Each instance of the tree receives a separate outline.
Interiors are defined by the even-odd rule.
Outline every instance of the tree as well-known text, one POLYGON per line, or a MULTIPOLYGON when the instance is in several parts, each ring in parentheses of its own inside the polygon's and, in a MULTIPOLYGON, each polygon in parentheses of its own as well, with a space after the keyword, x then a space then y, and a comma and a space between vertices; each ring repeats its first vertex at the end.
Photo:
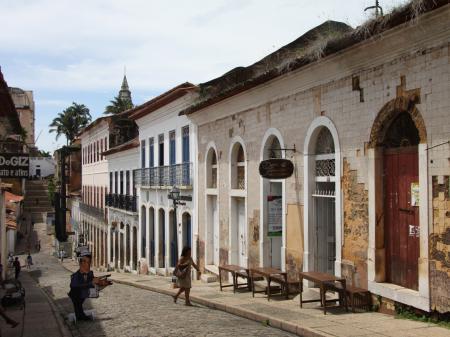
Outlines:
POLYGON ((38 151, 38 156, 41 157, 51 157, 51 155, 49 151, 41 150, 38 151))
POLYGON ((116 115, 122 112, 130 109, 134 107, 134 106, 131 100, 127 99, 123 99, 118 96, 117 96, 112 100, 110 101, 110 105, 106 106, 105 109, 104 114, 109 115, 116 115))
POLYGON ((78 104, 74 102, 70 106, 60 113, 55 117, 50 125, 50 132, 56 132, 56 139, 58 139, 61 135, 65 134, 67 141, 67 145, 71 144, 75 138, 78 133, 85 127, 89 124, 92 119, 88 108, 83 104, 78 104))

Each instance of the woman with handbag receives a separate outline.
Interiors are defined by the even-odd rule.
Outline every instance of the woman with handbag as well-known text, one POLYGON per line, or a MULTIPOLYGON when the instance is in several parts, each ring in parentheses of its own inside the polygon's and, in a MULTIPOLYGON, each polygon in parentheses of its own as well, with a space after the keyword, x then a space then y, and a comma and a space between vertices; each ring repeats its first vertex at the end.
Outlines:
POLYGON ((191 247, 185 246, 182 251, 181 256, 174 270, 174 274, 177 278, 177 284, 179 287, 178 293, 173 297, 175 304, 180 294, 184 291, 185 293, 185 304, 188 306, 192 306, 189 296, 191 287, 192 287, 191 282, 191 266, 193 266, 197 271, 200 275, 200 271, 198 267, 194 262, 191 256, 191 247))

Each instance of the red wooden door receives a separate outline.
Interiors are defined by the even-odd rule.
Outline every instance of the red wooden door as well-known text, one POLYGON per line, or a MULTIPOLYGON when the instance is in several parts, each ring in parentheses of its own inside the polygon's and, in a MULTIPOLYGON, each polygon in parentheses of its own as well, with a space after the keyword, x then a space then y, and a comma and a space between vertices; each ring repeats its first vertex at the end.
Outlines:
POLYGON ((414 206, 411 197, 411 190, 414 184, 418 184, 418 160, 417 147, 404 147, 385 150, 384 159, 384 194, 385 198, 384 211, 384 215, 386 259, 386 281, 408 288, 417 290, 418 288, 419 233, 420 235, 418 202, 414 206))

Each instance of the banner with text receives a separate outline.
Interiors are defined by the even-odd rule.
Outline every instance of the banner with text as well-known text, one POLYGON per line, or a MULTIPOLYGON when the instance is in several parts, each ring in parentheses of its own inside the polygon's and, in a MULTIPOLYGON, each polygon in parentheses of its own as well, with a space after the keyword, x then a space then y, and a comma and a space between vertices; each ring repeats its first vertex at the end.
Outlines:
POLYGON ((0 154, 0 178, 27 178, 29 175, 29 154, 12 154, 8 153, 6 154, 0 154))
POLYGON ((277 237, 282 236, 282 196, 267 196, 268 208, 268 237, 277 237))

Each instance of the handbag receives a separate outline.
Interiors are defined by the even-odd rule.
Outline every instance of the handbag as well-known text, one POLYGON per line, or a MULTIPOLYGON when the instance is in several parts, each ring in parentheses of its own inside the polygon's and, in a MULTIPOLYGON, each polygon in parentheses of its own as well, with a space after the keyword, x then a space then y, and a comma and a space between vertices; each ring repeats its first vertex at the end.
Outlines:
POLYGON ((183 268, 177 266, 174 271, 174 275, 178 278, 184 278, 186 275, 189 268, 189 265, 188 265, 183 268))

